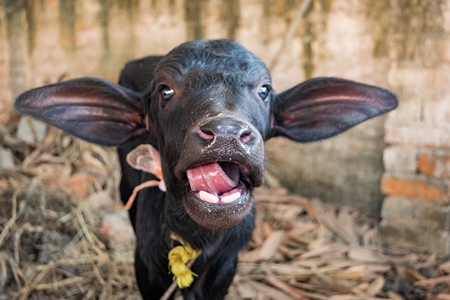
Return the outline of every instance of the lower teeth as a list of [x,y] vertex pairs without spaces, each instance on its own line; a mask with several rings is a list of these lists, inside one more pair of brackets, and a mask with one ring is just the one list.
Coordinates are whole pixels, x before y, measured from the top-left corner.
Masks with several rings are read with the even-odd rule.
[[207,202],[213,203],[217,203],[219,202],[219,198],[209,193],[202,191],[200,191],[199,194],[200,199]]
[[229,203],[234,201],[238,199],[241,195],[241,193],[237,192],[236,193],[229,195],[220,199],[221,201],[221,202],[225,203]]
[[200,191],[199,194],[199,198],[204,201],[212,203],[219,203],[219,201],[223,203],[229,203],[234,201],[238,199],[241,195],[241,193],[239,192],[234,193],[230,195],[224,197],[219,200],[219,198],[209,193],[204,191]]

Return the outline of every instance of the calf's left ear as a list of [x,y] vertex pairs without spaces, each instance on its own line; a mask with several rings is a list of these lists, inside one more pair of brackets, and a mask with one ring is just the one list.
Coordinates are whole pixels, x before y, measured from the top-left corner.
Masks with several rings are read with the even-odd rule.
[[36,88],[26,92],[19,96],[15,103],[16,110],[48,123],[84,140],[94,143],[107,146],[117,146],[134,136],[146,133],[149,128],[145,106],[139,94],[133,91],[114,83],[102,79],[85,77]]
[[338,134],[364,121],[389,111],[397,107],[398,101],[395,95],[388,91],[377,87],[338,78],[315,78],[306,81],[276,96],[273,109],[273,117],[270,137],[283,136],[300,143],[312,142],[328,138]]

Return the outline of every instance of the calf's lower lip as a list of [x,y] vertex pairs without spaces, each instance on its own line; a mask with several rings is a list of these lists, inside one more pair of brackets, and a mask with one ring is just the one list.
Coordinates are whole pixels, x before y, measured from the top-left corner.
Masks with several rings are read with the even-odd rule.
[[186,180],[186,184],[184,188],[182,199],[183,206],[190,217],[200,226],[209,230],[216,230],[227,229],[235,226],[245,219],[253,207],[253,197],[252,193],[253,187],[258,186],[262,180],[259,168],[250,164],[243,164],[231,161],[224,161],[218,160],[216,161],[198,162],[186,168],[178,168],[182,170],[181,180]]

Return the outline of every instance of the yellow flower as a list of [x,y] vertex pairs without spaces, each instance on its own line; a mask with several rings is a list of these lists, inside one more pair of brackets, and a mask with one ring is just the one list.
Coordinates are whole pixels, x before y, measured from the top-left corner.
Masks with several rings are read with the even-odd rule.
[[190,286],[194,280],[194,276],[198,276],[190,270],[186,265],[189,261],[196,258],[202,251],[192,249],[190,245],[186,244],[184,245],[175,247],[170,251],[168,255],[169,263],[169,268],[171,272],[174,276],[174,280],[177,279],[177,284],[179,288],[185,288]]

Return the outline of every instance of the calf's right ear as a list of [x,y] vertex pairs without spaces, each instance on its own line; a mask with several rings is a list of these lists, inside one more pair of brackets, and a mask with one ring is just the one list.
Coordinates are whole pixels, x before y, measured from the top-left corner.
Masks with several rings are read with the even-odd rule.
[[66,81],[29,90],[18,97],[15,104],[17,110],[48,123],[65,131],[70,134],[82,139],[96,144],[108,146],[116,146],[135,136],[150,132],[146,106],[138,93],[114,83],[103,79],[86,77]]

